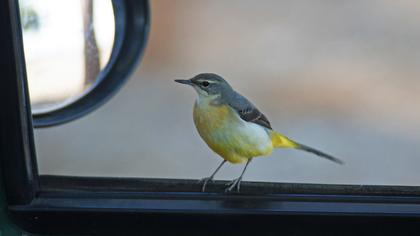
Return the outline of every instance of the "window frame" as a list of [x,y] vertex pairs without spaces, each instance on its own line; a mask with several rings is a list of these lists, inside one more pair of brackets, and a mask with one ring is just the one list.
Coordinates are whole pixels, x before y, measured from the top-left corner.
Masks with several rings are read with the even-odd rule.
[[[195,180],[134,178],[106,178],[59,176],[38,176],[31,112],[26,78],[25,65],[17,4],[14,0],[0,2],[0,28],[4,33],[0,35],[0,73],[2,77],[2,86],[0,86],[0,105],[4,112],[0,117],[0,143],[1,173],[4,184],[9,213],[15,222],[24,229],[34,233],[54,233],[111,232],[117,228],[133,229],[162,230],[160,226],[179,227],[183,225],[192,229],[205,228],[211,231],[215,229],[212,224],[218,224],[222,227],[262,219],[266,220],[265,225],[276,228],[280,219],[284,222],[296,221],[331,222],[351,219],[364,220],[368,218],[382,221],[405,218],[420,218],[420,186],[374,186],[243,182],[240,194],[222,192],[225,181],[217,181],[208,187],[209,192],[204,193],[200,192],[200,184]],[[125,10],[133,15],[127,19],[134,19],[136,6],[148,9],[148,1],[118,0],[125,4]],[[148,15],[144,11],[143,16],[148,27]]]

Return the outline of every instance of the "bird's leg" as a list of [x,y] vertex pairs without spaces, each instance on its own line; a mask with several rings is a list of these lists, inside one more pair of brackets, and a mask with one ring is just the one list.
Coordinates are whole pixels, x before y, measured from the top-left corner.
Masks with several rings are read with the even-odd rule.
[[203,193],[205,190],[205,188],[207,184],[209,181],[213,181],[213,179],[215,175],[223,165],[224,164],[226,163],[226,160],[223,160],[221,163],[212,174],[210,177],[206,177],[200,180],[199,182],[203,182],[202,191]]
[[232,180],[229,184],[228,183],[229,187],[225,189],[225,192],[229,192],[233,190],[235,187],[236,186],[238,193],[240,190],[240,186],[242,179],[243,176],[249,164],[252,160],[252,158],[249,158],[247,162],[239,178]]

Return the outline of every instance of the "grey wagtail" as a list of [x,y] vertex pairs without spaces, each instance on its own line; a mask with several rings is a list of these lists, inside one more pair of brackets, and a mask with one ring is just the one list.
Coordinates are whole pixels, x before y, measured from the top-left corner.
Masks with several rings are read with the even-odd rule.
[[343,164],[342,161],[330,155],[308,146],[298,143],[279,133],[273,130],[269,121],[264,114],[259,111],[252,103],[233,89],[221,76],[211,73],[202,73],[188,80],[175,80],[176,82],[192,86],[198,94],[193,111],[193,119],[199,134],[202,138],[212,150],[224,159],[210,177],[202,179],[203,183],[202,190],[204,192],[208,182],[213,180],[215,175],[226,161],[233,163],[240,163],[247,162],[239,178],[232,180],[229,184],[225,191],[232,191],[236,186],[238,193],[242,178],[248,166],[254,157],[268,155],[272,153],[273,148],[293,148],[309,152],[337,163]]

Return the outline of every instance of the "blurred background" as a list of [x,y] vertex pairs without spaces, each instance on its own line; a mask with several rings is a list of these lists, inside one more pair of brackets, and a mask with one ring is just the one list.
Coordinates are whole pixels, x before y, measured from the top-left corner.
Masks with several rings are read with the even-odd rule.
[[[190,78],[201,72],[214,72],[226,78],[236,90],[246,96],[268,116],[274,129],[298,141],[331,153],[347,162],[343,167],[306,153],[293,150],[277,150],[269,157],[257,158],[247,170],[244,180],[284,182],[396,185],[420,185],[420,78],[420,1],[366,0],[344,1],[316,0],[274,0],[254,1],[232,0],[228,1],[180,0],[173,1],[153,0],[151,4],[151,28],[149,42],[140,65],[122,90],[101,108],[81,119],[61,126],[34,130],[40,174],[98,176],[180,178],[197,179],[210,175],[221,161],[198,136],[192,121],[192,108],[196,95],[192,89],[173,82],[174,79]],[[83,46],[79,45],[79,58],[69,58],[61,51],[59,57],[66,61],[57,74],[45,76],[59,84],[83,83]],[[35,87],[40,94],[63,93],[68,87],[56,87],[53,82],[43,83],[30,70],[35,61],[30,61],[28,67],[32,103],[36,101]],[[225,165],[216,179],[232,179],[239,175],[244,165]],[[109,27],[110,14],[104,21],[94,24]],[[80,67],[79,75],[63,76]],[[78,13],[80,27],[79,32],[83,34],[82,15]],[[39,45],[30,46],[25,37],[25,48],[39,49]],[[98,43],[104,37],[113,38],[96,32]],[[50,34],[49,44],[56,44],[56,39]],[[75,42],[69,36],[67,48]],[[82,93],[87,87],[80,86],[78,93]],[[77,24],[72,20],[67,20],[67,24]]]

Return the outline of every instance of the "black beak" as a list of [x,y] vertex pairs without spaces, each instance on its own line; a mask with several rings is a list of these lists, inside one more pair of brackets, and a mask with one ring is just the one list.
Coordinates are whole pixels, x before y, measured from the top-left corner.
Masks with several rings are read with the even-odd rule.
[[174,81],[182,84],[192,85],[192,81],[190,80],[178,80],[180,79]]

